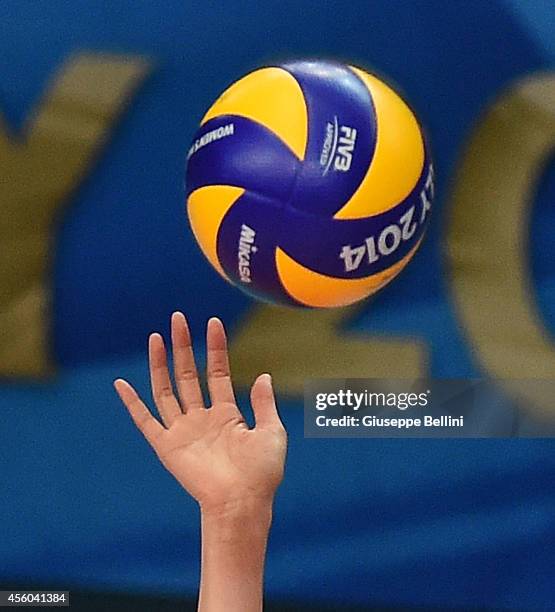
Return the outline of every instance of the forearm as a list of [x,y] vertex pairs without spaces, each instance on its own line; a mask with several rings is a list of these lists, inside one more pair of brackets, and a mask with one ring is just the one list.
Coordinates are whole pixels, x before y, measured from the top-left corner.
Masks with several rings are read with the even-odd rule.
[[272,501],[255,498],[231,502],[218,509],[202,510],[202,556],[201,581],[198,612],[262,612],[264,562],[267,542],[272,516]]

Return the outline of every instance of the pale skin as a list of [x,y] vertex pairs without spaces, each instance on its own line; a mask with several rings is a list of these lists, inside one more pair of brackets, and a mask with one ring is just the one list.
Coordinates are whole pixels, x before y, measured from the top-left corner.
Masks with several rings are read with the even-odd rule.
[[251,387],[251,403],[255,419],[255,428],[249,429],[237,405],[231,379],[225,331],[220,319],[210,318],[207,327],[207,378],[211,406],[205,406],[198,377],[189,329],[184,314],[177,312],[172,315],[171,330],[176,393],[171,381],[163,338],[156,333],[149,336],[149,360],[152,394],[162,422],[156,419],[131,385],[122,378],[113,383],[133,420],[167,469],[198,502],[201,510],[202,552],[199,612],[261,612],[263,597],[263,574],[267,540],[271,522],[274,494],[283,477],[287,441],[285,431],[278,414],[270,376],[262,373]]

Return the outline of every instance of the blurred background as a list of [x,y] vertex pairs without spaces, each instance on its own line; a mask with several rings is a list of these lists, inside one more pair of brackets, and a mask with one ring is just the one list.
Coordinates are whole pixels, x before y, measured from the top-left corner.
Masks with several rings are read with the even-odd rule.
[[[269,610],[552,610],[555,602],[555,442],[551,440],[304,440],[302,425],[303,380],[317,376],[555,378],[555,34],[555,7],[549,0],[418,0],[327,2],[280,0],[212,2],[5,0],[0,5],[0,473],[0,588],[70,588],[76,609],[193,609],[199,576],[199,517],[195,504],[159,464],[117,400],[110,383],[117,376],[127,377],[148,397],[146,339],[150,331],[168,332],[170,312],[181,308],[189,317],[200,364],[204,359],[204,326],[210,315],[221,316],[229,329],[234,377],[245,406],[249,383],[262,370],[273,373],[290,442],[286,479],[278,494],[267,565],[266,594]],[[186,152],[199,119],[218,94],[240,76],[261,65],[307,56],[343,59],[383,76],[404,94],[428,130],[436,168],[437,196],[428,238],[407,270],[383,292],[358,307],[327,312],[299,311],[257,304],[223,281],[202,257],[186,221],[183,183]],[[555,400],[528,389],[533,419],[555,420]]]

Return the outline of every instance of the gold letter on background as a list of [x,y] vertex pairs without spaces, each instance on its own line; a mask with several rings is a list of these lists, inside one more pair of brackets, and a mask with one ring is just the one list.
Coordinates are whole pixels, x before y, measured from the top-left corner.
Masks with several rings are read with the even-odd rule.
[[305,380],[312,378],[419,378],[426,374],[426,356],[425,347],[415,340],[405,340],[386,337],[380,339],[370,334],[341,332],[341,323],[356,312],[352,307],[339,309],[315,310],[284,308],[269,306],[255,306],[235,336],[231,345],[231,360],[234,372],[234,379],[238,385],[248,386],[261,371],[270,371],[274,378],[276,389],[282,394],[296,396],[303,394]]
[[32,377],[43,376],[54,370],[47,337],[50,332],[50,289],[49,285],[50,261],[55,225],[62,207],[90,170],[95,158],[106,141],[112,126],[147,72],[148,64],[143,58],[94,54],[79,54],[69,59],[53,83],[34,117],[29,123],[25,143],[10,139],[4,125],[0,127],[0,377]]
[[502,96],[488,111],[474,132],[459,168],[453,196],[448,245],[454,294],[460,319],[477,358],[488,375],[505,380],[505,384],[521,394],[543,415],[554,415],[555,398],[545,396],[545,386],[538,384],[511,384],[509,379],[555,379],[555,351],[535,304],[528,266],[529,246],[529,224],[534,190],[548,157],[555,147],[555,74],[545,74],[523,79]]

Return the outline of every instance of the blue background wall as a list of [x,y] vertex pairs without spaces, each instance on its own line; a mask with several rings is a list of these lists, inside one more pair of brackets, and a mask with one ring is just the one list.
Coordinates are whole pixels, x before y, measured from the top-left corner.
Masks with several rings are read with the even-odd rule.
[[[91,174],[75,194],[55,240],[53,345],[61,373],[50,383],[0,385],[0,509],[0,581],[21,578],[90,587],[193,593],[198,581],[198,515],[194,504],[156,461],[112,393],[111,382],[116,375],[128,376],[146,393],[145,335],[155,329],[167,332],[168,315],[177,307],[187,312],[197,339],[209,315],[219,314],[233,330],[253,302],[223,282],[204,261],[185,222],[183,189],[184,159],[192,133],[206,106],[233,80],[259,65],[292,57],[319,56],[342,58],[389,76],[416,109],[431,137],[438,180],[438,198],[428,239],[410,268],[352,324],[352,328],[424,338],[430,348],[432,374],[439,377],[481,374],[466,340],[462,337],[449,298],[441,245],[448,203],[446,196],[465,139],[485,107],[515,78],[555,66],[554,9],[548,2],[425,0],[385,2],[159,2],[39,1],[28,4],[9,0],[0,4],[0,107],[15,138],[25,138],[25,126],[52,75],[71,52],[83,50],[148,56],[154,63],[153,72],[136,95]],[[300,402],[282,400],[281,409],[291,437],[287,477],[279,493],[268,563],[267,594],[310,601],[477,606],[548,610],[554,598],[555,536],[555,443],[548,441],[303,440]],[[530,266],[538,303],[549,334],[555,331],[554,216],[555,174],[549,167],[538,188],[533,217]]]

